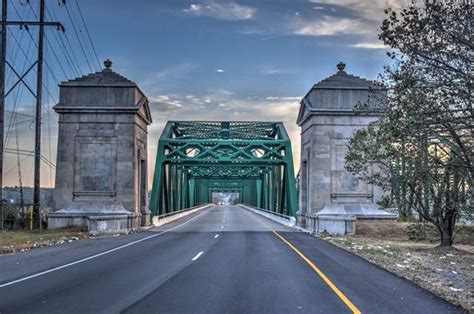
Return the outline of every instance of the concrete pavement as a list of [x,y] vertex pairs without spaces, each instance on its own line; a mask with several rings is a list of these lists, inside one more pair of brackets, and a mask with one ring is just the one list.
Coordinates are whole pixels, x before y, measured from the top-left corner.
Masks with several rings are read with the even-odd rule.
[[142,233],[116,237],[106,237],[81,241],[9,255],[0,256],[0,313],[266,313],[349,313],[359,311],[366,313],[458,313],[462,311],[422,289],[365,261],[358,257],[305,233],[295,232],[238,206],[213,206],[167,225]]

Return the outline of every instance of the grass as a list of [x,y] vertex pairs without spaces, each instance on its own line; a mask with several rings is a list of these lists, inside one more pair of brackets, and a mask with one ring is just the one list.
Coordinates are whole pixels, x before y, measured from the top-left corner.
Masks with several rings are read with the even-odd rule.
[[431,230],[429,224],[423,231],[422,237],[414,237],[424,239],[419,241],[413,241],[413,227],[410,223],[379,221],[356,221],[356,235],[338,236],[323,234],[320,237],[365,259],[399,276],[407,279],[454,304],[460,306],[469,311],[474,311],[474,226],[458,226],[454,247],[450,248],[439,247],[439,240],[436,233]]
[[82,239],[89,238],[89,234],[88,233],[76,228],[70,229],[60,229],[54,230],[32,231],[20,230],[4,231],[0,231],[0,254],[12,253],[15,252],[28,250],[34,248],[69,242]]

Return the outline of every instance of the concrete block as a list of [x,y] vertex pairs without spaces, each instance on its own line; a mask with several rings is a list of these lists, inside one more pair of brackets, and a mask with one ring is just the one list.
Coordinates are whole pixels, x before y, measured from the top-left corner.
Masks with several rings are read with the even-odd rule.
[[154,216],[152,220],[152,224],[156,227],[172,222],[178,219],[182,218],[198,211],[210,207],[208,206],[212,206],[212,204],[207,204],[203,206],[194,207],[196,208],[182,210],[175,213],[170,213],[170,214],[163,217],[158,216]]
[[332,234],[342,235],[349,234],[355,234],[355,224],[356,218],[353,216],[332,216],[316,215],[316,225],[315,232],[326,232]]

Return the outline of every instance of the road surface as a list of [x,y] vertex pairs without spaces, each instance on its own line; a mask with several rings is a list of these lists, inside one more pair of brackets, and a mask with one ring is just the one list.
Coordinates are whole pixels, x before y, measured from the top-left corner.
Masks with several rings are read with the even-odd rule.
[[238,206],[212,206],[167,225],[145,232],[123,236],[107,236],[13,254],[0,256],[0,313],[259,313],[429,313],[458,313],[462,311],[422,289],[371,264],[354,255],[307,234],[290,230]]

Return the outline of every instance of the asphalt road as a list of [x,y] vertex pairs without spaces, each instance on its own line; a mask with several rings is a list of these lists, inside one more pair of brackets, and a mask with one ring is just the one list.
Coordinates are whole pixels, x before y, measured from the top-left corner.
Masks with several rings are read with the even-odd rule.
[[14,254],[0,256],[0,313],[257,313],[348,313],[360,311],[364,313],[461,313],[462,311],[422,289],[375,266],[349,253],[307,234],[290,230],[238,206],[212,206],[165,226],[142,233],[115,237],[111,236],[81,241]]

